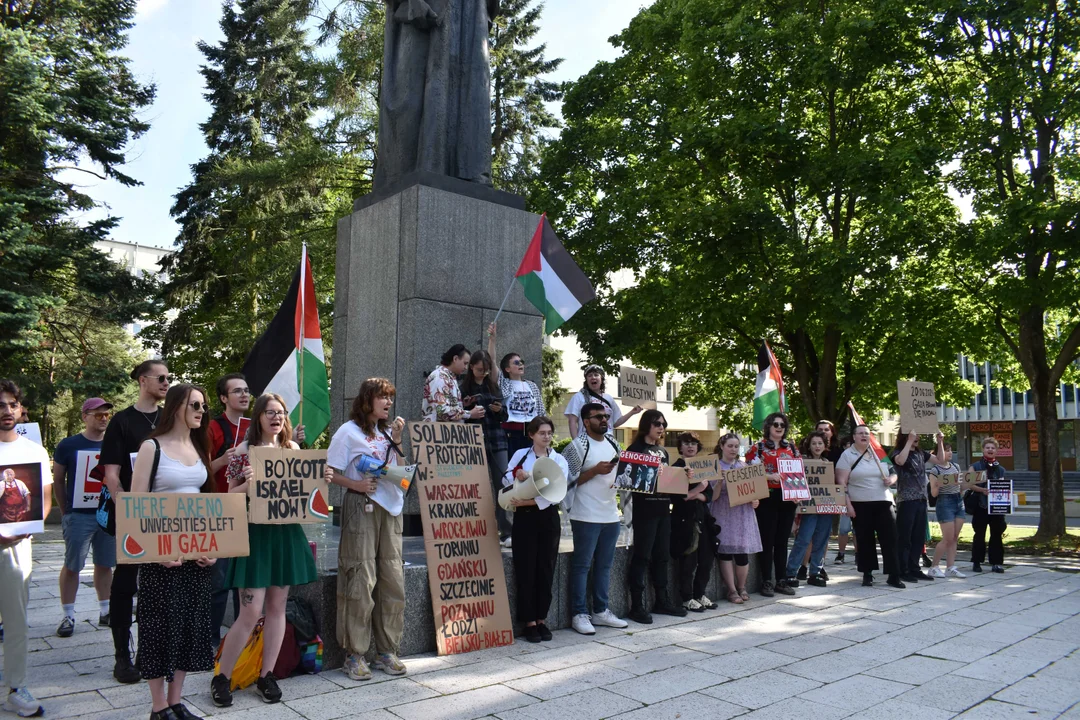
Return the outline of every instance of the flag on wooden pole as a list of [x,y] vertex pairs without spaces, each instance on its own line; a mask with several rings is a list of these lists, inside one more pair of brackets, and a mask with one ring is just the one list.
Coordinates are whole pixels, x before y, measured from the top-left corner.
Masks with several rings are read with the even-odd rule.
[[759,372],[757,378],[753,403],[753,425],[757,428],[762,428],[766,417],[772,412],[786,412],[786,400],[783,381],[779,365],[767,342],[763,340],[758,356]]

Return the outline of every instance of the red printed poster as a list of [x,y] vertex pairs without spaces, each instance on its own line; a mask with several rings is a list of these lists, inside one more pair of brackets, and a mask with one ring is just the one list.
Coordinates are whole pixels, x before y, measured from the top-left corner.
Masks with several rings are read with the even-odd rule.
[[777,461],[778,472],[781,477],[780,482],[784,501],[796,501],[809,500],[811,496],[806,480],[804,467],[801,459],[782,458]]
[[102,486],[101,481],[92,477],[91,473],[98,465],[100,454],[100,450],[79,450],[76,455],[76,467],[74,479],[74,490],[72,504],[72,509],[92,509],[97,508]]

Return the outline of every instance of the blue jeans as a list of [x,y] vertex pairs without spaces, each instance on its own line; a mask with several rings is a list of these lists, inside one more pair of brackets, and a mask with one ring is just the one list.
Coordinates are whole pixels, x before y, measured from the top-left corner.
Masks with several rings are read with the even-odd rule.
[[588,614],[587,599],[587,584],[590,567],[594,569],[593,582],[593,613],[600,613],[607,609],[611,567],[620,530],[620,522],[599,523],[571,520],[574,546],[570,576],[570,594],[572,615]]
[[809,575],[818,575],[822,567],[832,524],[832,515],[804,514],[801,518],[800,526],[793,543],[787,565],[787,577],[795,577],[800,567],[807,548],[812,547],[809,568]]

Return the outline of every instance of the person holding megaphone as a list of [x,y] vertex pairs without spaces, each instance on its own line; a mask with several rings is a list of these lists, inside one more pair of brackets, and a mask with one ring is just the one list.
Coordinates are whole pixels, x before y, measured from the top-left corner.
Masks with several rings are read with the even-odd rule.
[[352,680],[367,680],[373,677],[366,657],[373,635],[375,643],[375,667],[391,675],[405,675],[406,667],[398,657],[404,624],[405,592],[402,558],[402,511],[409,472],[401,473],[401,466],[388,473],[390,467],[403,465],[401,443],[405,421],[400,417],[389,420],[397,389],[387,378],[369,378],[362,383],[352,405],[350,419],[335,432],[327,452],[327,464],[334,469],[333,482],[348,490],[343,500],[337,586],[337,639],[347,654],[343,670]]
[[569,468],[565,459],[551,448],[555,426],[550,418],[542,415],[532,419],[525,428],[532,445],[516,451],[510,460],[503,481],[504,489],[500,494],[499,503],[516,513],[512,529],[512,549],[517,587],[517,617],[525,626],[525,639],[533,643],[552,640],[552,633],[545,623],[552,600],[552,588],[561,532],[558,504],[565,495]]

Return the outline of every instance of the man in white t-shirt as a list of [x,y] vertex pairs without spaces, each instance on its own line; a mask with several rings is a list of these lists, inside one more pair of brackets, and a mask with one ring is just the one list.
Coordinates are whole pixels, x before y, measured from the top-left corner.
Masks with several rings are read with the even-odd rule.
[[[601,403],[587,403],[580,409],[586,432],[573,440],[562,452],[570,470],[569,480],[575,483],[569,514],[573,533],[574,549],[570,574],[572,614],[572,626],[577,632],[587,635],[595,634],[595,625],[620,628],[626,628],[628,623],[614,615],[608,606],[610,572],[621,527],[614,484],[621,448],[609,433],[610,410]],[[593,607],[591,617],[587,608],[587,581],[590,568],[594,566]]]
[[[4,623],[4,681],[9,689],[3,698],[3,708],[22,717],[31,717],[42,713],[41,706],[26,687],[27,645],[28,626],[27,609],[32,562],[31,541],[30,536],[17,528],[10,526],[0,526],[0,615]],[[0,380],[0,467],[15,467],[39,464],[39,477],[43,490],[42,519],[49,515],[52,491],[44,488],[52,483],[48,454],[43,447],[19,435],[16,431],[16,425],[23,412],[21,392],[17,385],[9,380]]]

